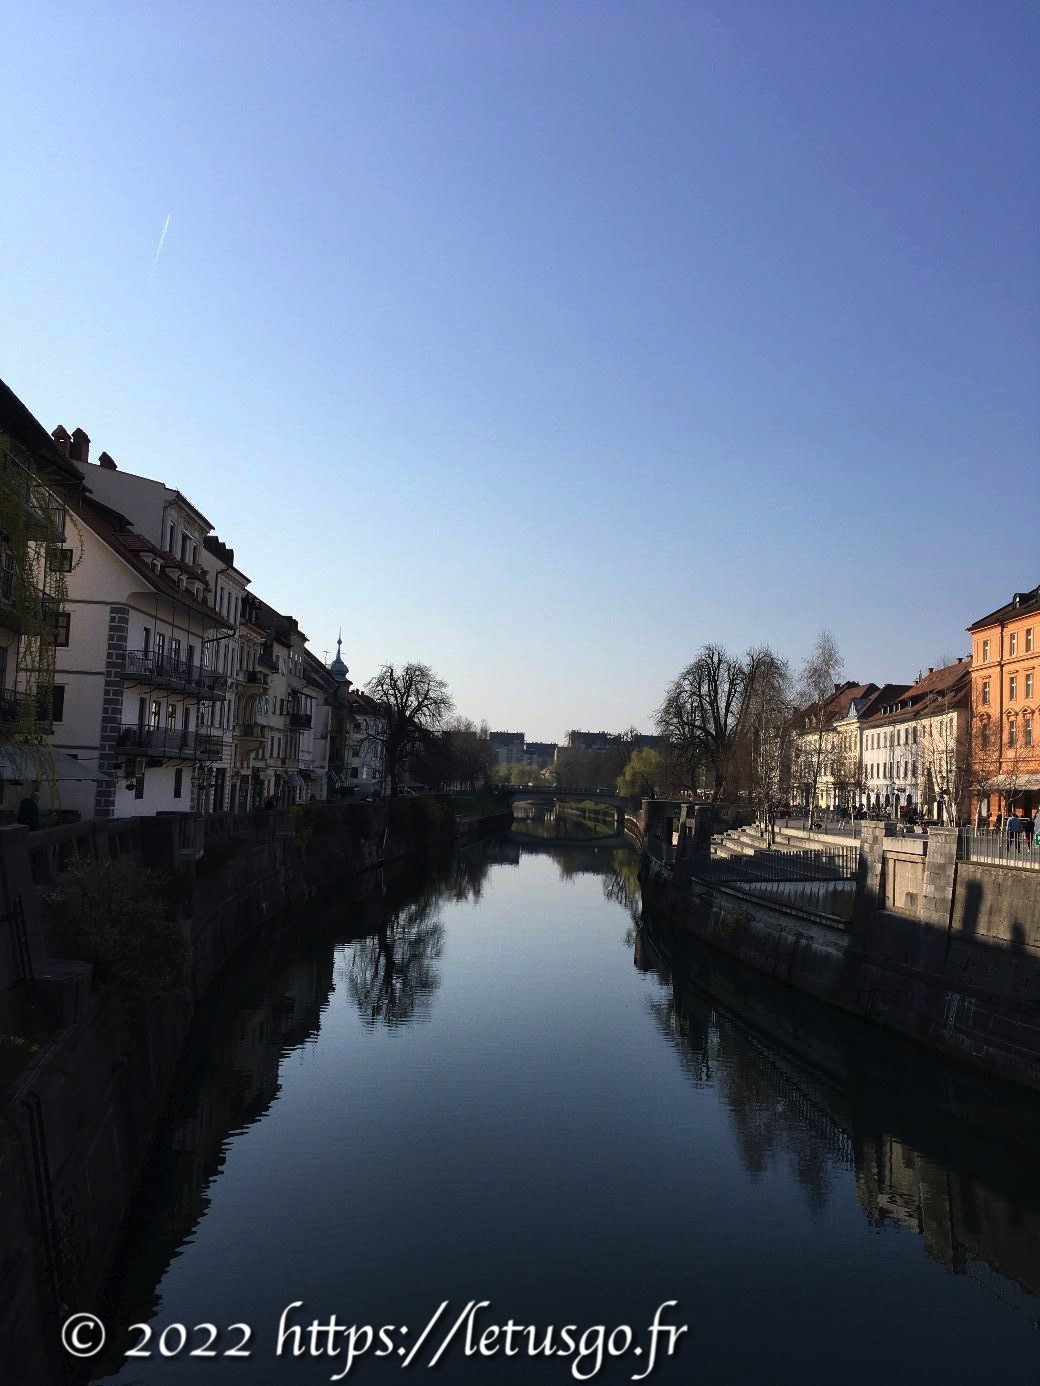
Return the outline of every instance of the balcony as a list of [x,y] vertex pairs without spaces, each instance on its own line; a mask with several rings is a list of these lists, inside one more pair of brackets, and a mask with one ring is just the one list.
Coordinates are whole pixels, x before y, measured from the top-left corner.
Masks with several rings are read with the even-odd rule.
[[[26,725],[22,717],[29,717],[28,725],[34,732],[50,734],[53,729],[50,716],[41,716],[39,704],[35,698],[30,698],[23,692],[3,689],[0,693],[0,728],[7,729]],[[36,709],[35,717],[28,714],[25,710],[28,703],[34,704]]]
[[264,741],[266,730],[263,725],[257,722],[247,722],[239,724],[236,730],[236,738],[241,741]]
[[136,756],[155,759],[213,761],[222,760],[224,751],[224,737],[208,728],[189,730],[167,727],[142,727],[134,724],[122,727],[116,743],[116,750],[128,756]]
[[240,670],[238,677],[240,682],[265,688],[269,687],[271,682],[270,675],[262,670],[256,669],[249,669],[245,670]]
[[188,663],[166,654],[158,655],[153,651],[142,651],[126,653],[123,677],[129,683],[145,684],[150,687],[162,687],[184,692],[204,700],[224,700],[228,695],[228,677],[206,667]]
[[312,714],[309,712],[301,712],[296,711],[288,713],[288,725],[290,729],[310,730],[312,726]]
[[8,452],[0,454],[0,486],[5,492],[24,506],[27,523],[26,534],[29,539],[51,542],[63,542],[65,533],[65,505],[61,498],[44,483],[36,473],[25,466]]

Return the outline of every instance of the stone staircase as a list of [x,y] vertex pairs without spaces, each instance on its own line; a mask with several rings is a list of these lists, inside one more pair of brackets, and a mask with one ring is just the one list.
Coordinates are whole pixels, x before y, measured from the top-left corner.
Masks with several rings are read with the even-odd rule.
[[758,852],[782,853],[824,848],[858,846],[858,838],[846,835],[815,832],[810,834],[806,829],[778,826],[771,845],[765,834],[758,826],[749,826],[714,835],[711,842],[711,857],[718,859],[729,859],[743,857],[753,858]]

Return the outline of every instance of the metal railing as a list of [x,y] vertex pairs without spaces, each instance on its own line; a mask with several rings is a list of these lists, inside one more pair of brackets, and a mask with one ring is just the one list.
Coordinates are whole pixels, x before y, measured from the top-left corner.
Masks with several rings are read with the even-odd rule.
[[289,727],[292,729],[310,729],[312,725],[312,714],[308,712],[291,711],[289,714]]
[[1025,868],[1040,869],[1040,847],[1036,843],[1032,826],[1009,833],[1006,828],[1000,829],[965,827],[959,830],[957,855],[962,861]]
[[52,719],[42,701],[34,696],[20,691],[6,690],[0,692],[0,726],[8,727],[18,725],[23,715],[23,709],[27,703],[35,703],[35,716],[32,720],[36,730],[51,729]]
[[142,651],[127,652],[125,659],[124,677],[132,681],[139,681],[188,691],[205,698],[222,699],[227,695],[227,676],[204,666],[177,659],[167,654],[158,655],[153,651]]
[[856,877],[859,860],[859,844],[778,851],[758,849],[753,855],[710,859],[702,868],[699,862],[695,873],[713,881],[736,881],[790,882],[852,880]]
[[224,738],[208,729],[186,730],[182,728],[160,727],[143,727],[134,724],[122,727],[116,743],[116,750],[126,754],[153,758],[176,759],[219,760],[223,758]]
[[0,484],[12,498],[21,502],[30,521],[29,537],[57,542],[65,538],[65,505],[61,497],[46,484],[38,474],[24,465],[8,451],[0,451]]

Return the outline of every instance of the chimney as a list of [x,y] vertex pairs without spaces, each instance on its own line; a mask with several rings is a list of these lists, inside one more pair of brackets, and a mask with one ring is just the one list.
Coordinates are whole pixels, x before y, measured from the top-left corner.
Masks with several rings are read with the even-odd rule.
[[838,693],[841,688],[841,683],[835,682],[833,686],[834,693]]
[[930,666],[928,669],[928,674],[930,675],[934,672],[934,668]]
[[117,466],[113,458],[105,450],[99,455],[98,464],[102,469],[116,471]]
[[59,424],[52,432],[52,437],[59,450],[68,458],[69,455],[71,440],[70,436],[63,426]]
[[959,656],[955,659],[957,664],[961,664],[963,660],[964,656]]
[[71,460],[84,465],[88,463],[90,442],[88,435],[81,428],[77,428],[72,435],[71,445],[69,453]]

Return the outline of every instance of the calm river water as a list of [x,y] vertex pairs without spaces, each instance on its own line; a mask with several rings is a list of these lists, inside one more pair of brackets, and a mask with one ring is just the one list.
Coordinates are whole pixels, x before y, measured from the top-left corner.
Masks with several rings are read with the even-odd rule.
[[[497,1382],[625,1381],[646,1372],[656,1345],[651,1381],[721,1383],[1037,1382],[1040,1371],[1040,1124],[1034,1102],[965,1076],[652,929],[639,929],[635,854],[616,843],[544,842],[482,842],[416,880],[368,881],[366,893],[312,909],[299,927],[262,940],[235,966],[205,1019],[162,1131],[102,1308],[111,1341],[92,1381],[283,1386],[328,1381],[343,1372],[345,1356],[288,1356],[294,1343],[321,1352],[329,1342],[291,1334],[275,1357],[280,1315],[297,1300],[286,1326],[329,1320],[377,1329],[370,1353],[356,1359],[347,1380],[399,1380],[410,1350],[442,1303],[447,1307],[404,1375],[423,1377],[449,1329],[475,1300],[470,1343],[498,1348],[496,1356],[467,1355],[465,1320],[437,1368],[439,1380]],[[210,1341],[207,1322],[222,1330],[211,1351],[233,1349],[250,1324],[249,1359],[187,1356]],[[668,1333],[650,1334],[656,1311],[663,1324],[688,1326],[670,1359]],[[152,1328],[146,1359],[117,1356],[145,1336],[139,1321]],[[609,1333],[620,1355],[596,1369],[597,1346]],[[178,1356],[159,1356],[179,1343],[178,1323],[193,1331]],[[549,1327],[560,1356],[544,1356]]]

